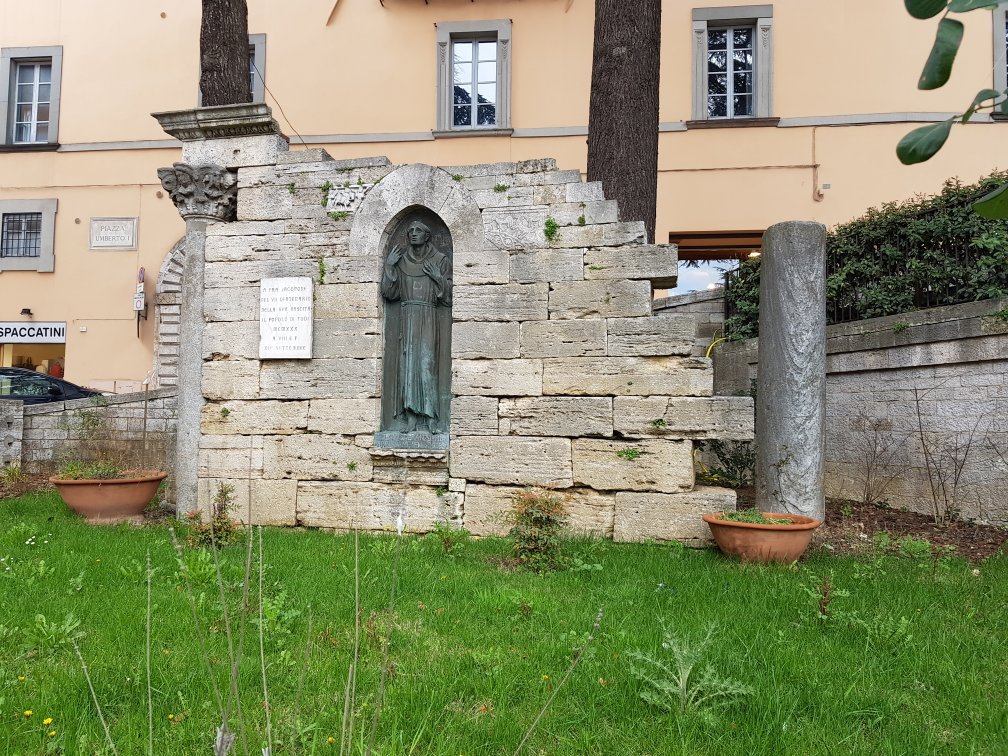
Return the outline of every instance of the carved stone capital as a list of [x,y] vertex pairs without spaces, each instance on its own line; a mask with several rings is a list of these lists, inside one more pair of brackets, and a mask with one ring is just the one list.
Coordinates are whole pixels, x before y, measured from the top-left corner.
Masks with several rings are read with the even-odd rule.
[[163,187],[169,194],[184,220],[203,219],[219,221],[231,221],[235,219],[237,206],[237,178],[235,173],[216,165],[203,165],[193,166],[183,163],[176,163],[170,168],[162,168],[157,171]]

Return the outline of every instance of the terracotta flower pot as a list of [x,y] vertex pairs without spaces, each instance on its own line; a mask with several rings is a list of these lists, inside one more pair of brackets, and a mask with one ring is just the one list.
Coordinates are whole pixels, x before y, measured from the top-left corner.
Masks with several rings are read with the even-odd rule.
[[820,520],[808,516],[762,512],[767,519],[790,519],[793,524],[760,524],[728,521],[719,519],[723,513],[705,514],[702,519],[709,525],[714,540],[724,554],[737,556],[744,561],[764,563],[771,562],[791,563],[801,557],[810,542],[813,531],[822,524]]
[[162,480],[167,477],[167,473],[156,471],[137,471],[136,477],[104,480],[68,480],[55,476],[48,478],[56,487],[67,505],[74,511],[83,516],[91,523],[112,523],[140,517],[156,493]]

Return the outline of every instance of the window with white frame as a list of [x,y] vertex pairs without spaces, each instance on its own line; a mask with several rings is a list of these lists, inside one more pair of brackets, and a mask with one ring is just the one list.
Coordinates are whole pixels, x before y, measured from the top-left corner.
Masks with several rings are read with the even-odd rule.
[[441,23],[437,24],[438,88],[438,106],[436,134],[445,135],[494,132],[510,129],[510,57],[511,21]]
[[[1008,10],[1000,4],[993,12],[993,56],[994,88],[1000,92],[1008,90]],[[1008,101],[998,108],[999,114],[1008,114]]]
[[62,47],[0,48],[0,83],[6,83],[0,89],[0,111],[6,116],[2,144],[13,147],[37,147],[47,145],[58,146],[58,124]]
[[54,236],[57,199],[40,199],[36,200],[0,200],[0,271],[26,270],[51,273],[54,269]]
[[693,9],[694,53],[694,84],[692,116],[694,120],[771,118],[772,72],[772,5]]

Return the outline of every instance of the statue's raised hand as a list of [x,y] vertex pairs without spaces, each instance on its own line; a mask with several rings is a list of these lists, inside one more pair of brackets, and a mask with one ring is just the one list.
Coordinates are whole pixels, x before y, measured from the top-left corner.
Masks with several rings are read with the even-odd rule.
[[434,259],[426,259],[422,266],[422,271],[429,277],[435,280],[440,280],[441,274],[439,267]]
[[394,245],[389,252],[386,259],[386,264],[390,266],[394,266],[403,258],[403,251],[399,245]]

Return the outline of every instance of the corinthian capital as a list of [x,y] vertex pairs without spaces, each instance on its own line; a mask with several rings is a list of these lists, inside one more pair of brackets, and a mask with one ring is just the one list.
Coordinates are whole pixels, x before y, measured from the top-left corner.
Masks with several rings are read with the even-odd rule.
[[170,168],[162,168],[157,171],[163,187],[169,194],[184,220],[201,219],[221,221],[235,220],[237,203],[237,180],[235,174],[220,166],[214,165],[203,165],[193,166],[182,163],[176,163]]

